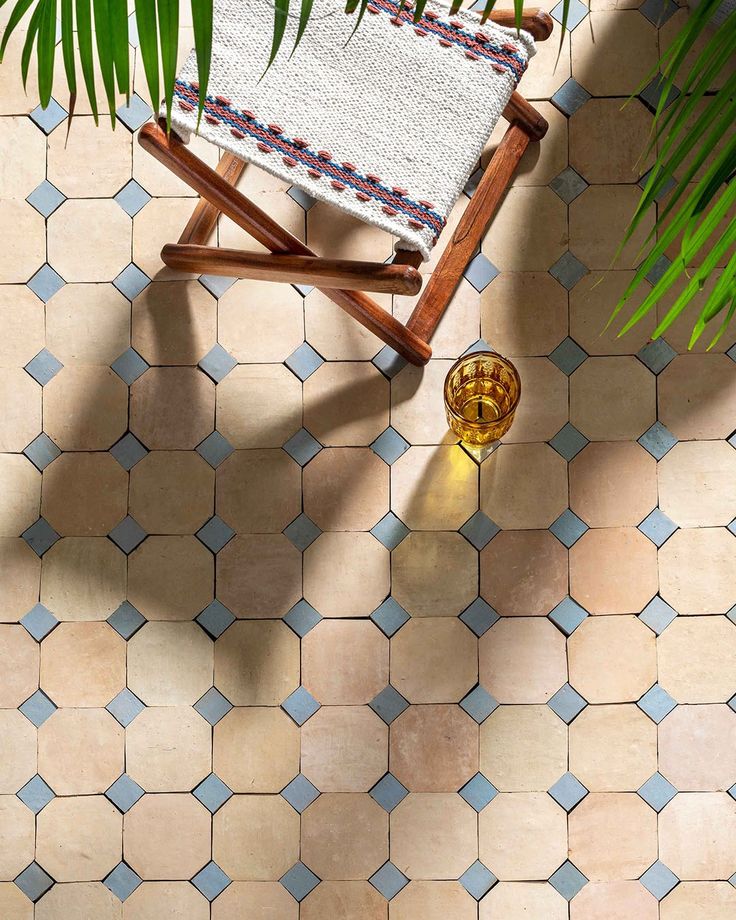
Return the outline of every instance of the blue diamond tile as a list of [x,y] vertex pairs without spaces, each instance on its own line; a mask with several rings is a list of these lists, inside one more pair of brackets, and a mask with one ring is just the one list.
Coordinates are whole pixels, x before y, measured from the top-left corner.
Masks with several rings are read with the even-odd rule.
[[642,533],[658,547],[661,547],[678,528],[674,522],[657,507],[638,525],[638,530]]
[[588,882],[587,877],[570,861],[566,860],[560,868],[549,878],[549,882],[567,901],[571,901]]
[[677,876],[663,863],[658,859],[652,866],[643,873],[639,880],[644,887],[660,902],[678,884],[679,880]]
[[322,532],[318,526],[305,514],[303,512],[285,528],[283,532],[296,548],[303,552]]
[[589,528],[572,510],[568,508],[550,525],[549,529],[558,540],[568,549],[572,547]]
[[[639,92],[639,97],[651,111],[655,111],[664,90],[663,79],[662,75],[658,75]],[[675,85],[669,91],[664,108],[665,110],[680,94],[679,90]]]
[[132,132],[136,131],[146,122],[150,119],[153,114],[153,110],[137,93],[133,93],[128,104],[121,105],[116,112],[117,118]]
[[657,594],[647,605],[639,615],[639,619],[643,622],[654,632],[659,636],[677,616],[677,612]]
[[142,712],[145,707],[141,700],[126,687],[105,707],[110,714],[125,728]]
[[125,863],[121,861],[108,875],[102,882],[120,901],[125,901],[141,884],[142,880],[138,874]]
[[389,596],[379,607],[374,610],[370,617],[386,636],[390,638],[410,619],[409,615],[394,598]]
[[60,455],[61,451],[48,435],[41,433],[23,450],[23,454],[41,471]]
[[207,633],[211,638],[216,640],[236,619],[230,610],[222,604],[219,600],[215,599],[196,617],[196,621]]
[[372,360],[373,365],[386,377],[390,380],[398,374],[408,362],[393,349],[389,345],[385,345]]
[[588,183],[571,167],[568,166],[549,183],[550,187],[566,204],[569,204],[583,192],[588,187]]
[[16,794],[17,796],[34,814],[38,814],[55,796],[54,792],[43,779],[40,775],[36,774],[33,778],[20,789]]
[[657,375],[666,368],[671,361],[677,356],[677,352],[662,338],[660,338],[647,344],[638,352],[637,356],[651,372]]
[[498,881],[496,877],[480,860],[476,860],[458,879],[460,883],[476,901],[480,901],[484,896]]
[[300,599],[283,617],[284,621],[301,639],[322,620],[322,616],[304,599]]
[[484,338],[479,338],[469,346],[465,350],[462,354],[463,357],[482,352],[494,351],[494,349]]
[[569,291],[590,271],[572,252],[566,251],[549,269],[549,273],[561,284]]
[[305,381],[310,376],[324,363],[324,359],[315,351],[309,343],[304,342],[290,355],[285,359],[284,363],[300,380]]
[[121,813],[126,813],[145,793],[144,789],[135,782],[131,777],[124,773],[109,787],[105,793],[106,798],[116,806]]
[[478,637],[482,636],[500,618],[497,612],[482,598],[478,596],[458,618]]
[[314,286],[298,284],[292,284],[291,286],[304,298],[310,294],[314,290]]
[[637,705],[644,712],[657,724],[663,720],[677,705],[674,699],[657,683],[638,700]]
[[494,279],[499,273],[498,269],[484,254],[480,253],[470,261],[464,273],[464,277],[478,292],[482,292]]
[[565,459],[569,461],[573,459],[589,442],[587,438],[570,423],[566,423],[563,427],[548,443]]
[[216,899],[228,886],[232,882],[226,874],[214,861],[211,861],[191,879],[192,883],[203,896],[210,902]]
[[301,189],[296,186],[292,186],[287,191],[287,195],[293,199],[305,211],[309,211],[316,202],[316,199]]
[[461,708],[479,724],[481,724],[497,708],[499,704],[495,698],[486,690],[482,686],[478,685],[463,698],[459,704]]
[[568,336],[550,353],[549,357],[552,362],[564,373],[569,376],[586,360],[587,354],[573,339]]
[[736,344],[732,345],[725,353],[732,361],[736,362]]
[[500,531],[501,528],[491,519],[481,511],[477,511],[460,529],[460,533],[478,550],[482,550]]
[[114,286],[131,302],[150,284],[151,280],[138,266],[131,262],[113,281]]
[[549,795],[568,813],[574,809],[587,795],[589,790],[570,772],[566,772],[548,791]]
[[652,456],[659,461],[677,443],[677,439],[661,422],[657,421],[638,439],[638,443]]
[[[664,200],[675,187],[677,183],[670,177],[664,184],[660,190],[655,196],[655,201],[660,202]],[[644,189],[649,179],[653,169],[649,169],[640,178],[637,184],[643,189]]]
[[110,452],[124,470],[129,471],[141,460],[147,455],[148,450],[132,433],[128,432],[114,445],[110,448]]
[[52,546],[60,539],[59,535],[43,517],[39,517],[38,520],[21,534],[22,537],[33,551],[40,557]]
[[135,47],[139,47],[139,37],[135,12],[128,15],[128,41],[131,46]]
[[67,111],[52,97],[48,106],[44,108],[39,104],[30,114],[31,119],[47,136],[67,118]]
[[218,515],[214,515],[197,531],[196,535],[201,542],[214,553],[218,553],[232,538],[236,532],[224,521]]
[[111,365],[112,370],[129,386],[143,374],[149,367],[148,363],[130,346]]
[[369,447],[383,460],[390,466],[409,449],[410,445],[393,427],[388,426]]
[[132,218],[151,200],[151,196],[141,187],[135,179],[131,179],[114,197],[115,202]]
[[665,256],[663,255],[658,258],[645,276],[645,279],[653,286],[662,278],[671,264],[671,261]]
[[652,808],[658,813],[666,806],[677,793],[677,789],[660,773],[656,771],[637,791],[639,796]]
[[47,349],[43,348],[24,368],[28,374],[42,386],[44,386],[63,368],[63,364],[53,355]]
[[397,778],[389,772],[382,777],[369,791],[370,796],[387,812],[389,813],[410,793]]
[[390,724],[409,707],[409,703],[393,686],[389,684],[370,701],[369,705],[373,710],[386,724]]
[[297,902],[301,902],[320,882],[320,879],[303,863],[299,861],[279,879],[280,884],[288,891]]
[[233,707],[231,703],[213,686],[195,703],[193,708],[208,722],[213,726],[217,724]]
[[735,713],[736,711],[736,693],[731,699],[729,699],[727,704]]
[[218,342],[199,362],[199,367],[216,383],[220,382],[237,366],[237,362],[229,352],[227,352]]
[[215,275],[204,274],[199,277],[199,281],[205,289],[217,299],[221,297],[230,289],[237,279],[231,277],[227,277]]
[[560,718],[567,724],[571,723],[588,704],[586,700],[567,682],[550,699],[547,704],[555,713]]
[[300,773],[280,792],[281,796],[300,814],[320,795],[319,791],[304,775]]
[[395,896],[409,883],[409,879],[391,862],[387,860],[369,879],[370,884],[385,898],[390,901]]
[[587,617],[588,613],[575,601],[571,597],[567,596],[551,611],[548,617],[566,636],[570,636],[575,630]]
[[733,799],[736,801],[736,783],[730,787],[727,791],[728,795]]
[[[568,31],[573,31],[588,14],[590,8],[579,0],[570,0],[568,8],[566,27]],[[562,24],[564,20],[564,2],[562,0],[552,10],[550,15],[559,23]]]
[[212,773],[194,789],[192,794],[213,814],[227,801],[232,797],[233,793],[231,789],[218,777]]
[[34,903],[40,899],[54,884],[53,880],[38,863],[34,861],[21,872],[14,880],[15,885]]
[[641,13],[657,28],[661,27],[666,21],[678,11],[679,7],[673,0],[645,0],[638,8]]
[[147,535],[141,526],[129,514],[115,527],[110,531],[109,536],[120,549],[128,555],[144,540]]
[[321,707],[319,703],[309,692],[305,687],[300,686],[287,697],[280,706],[300,727]]
[[25,200],[38,212],[47,218],[66,200],[66,196],[55,187],[52,183],[47,180],[43,180]]
[[283,449],[302,467],[311,461],[319,452],[323,448],[318,440],[314,438],[306,428],[303,427],[283,444]]
[[736,536],[736,518],[733,519],[727,526],[727,530],[735,536]]
[[44,605],[37,603],[32,609],[21,618],[20,623],[26,630],[37,642],[41,642],[58,624],[58,620]]
[[390,511],[369,531],[381,544],[389,550],[393,550],[403,541],[410,531],[403,523],[393,512]]
[[556,107],[566,115],[571,116],[575,112],[591,98],[591,94],[586,91],[575,79],[569,78],[555,94],[550,99]]
[[477,812],[482,811],[495,797],[499,792],[493,785],[482,773],[478,772],[459,790],[459,795]]

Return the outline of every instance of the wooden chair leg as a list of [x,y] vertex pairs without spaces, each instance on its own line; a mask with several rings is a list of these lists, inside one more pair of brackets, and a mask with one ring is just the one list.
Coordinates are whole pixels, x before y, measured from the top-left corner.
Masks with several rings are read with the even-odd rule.
[[[198,244],[203,245],[207,243],[216,225],[220,213],[217,208],[204,198],[200,198],[193,213],[179,238],[179,244]],[[232,186],[236,185],[246,165],[245,161],[227,152],[220,158],[215,171]]]

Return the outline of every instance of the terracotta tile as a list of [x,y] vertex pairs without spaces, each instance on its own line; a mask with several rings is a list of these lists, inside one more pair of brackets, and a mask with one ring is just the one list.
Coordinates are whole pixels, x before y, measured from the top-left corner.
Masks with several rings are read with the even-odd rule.
[[575,112],[569,121],[570,139],[570,165],[590,183],[633,183],[652,166],[653,154],[642,160],[642,156],[651,128],[652,116],[638,99],[631,100],[623,107],[620,99],[592,99]]
[[129,512],[148,533],[193,534],[213,515],[215,472],[197,453],[180,451],[152,451],[131,469]]
[[260,793],[278,793],[299,773],[300,737],[298,728],[284,712],[274,707],[240,707],[232,709],[215,727],[213,746],[213,771],[235,792]]
[[411,532],[393,551],[391,559],[392,595],[411,615],[416,617],[431,616],[458,616],[477,596],[478,573],[478,555],[474,547],[458,533],[437,531]]
[[617,357],[598,357],[589,359],[572,375],[570,385],[570,422],[592,441],[621,441],[634,440],[646,431],[656,420],[655,378],[645,366],[634,357],[621,356]]
[[[12,751],[12,756],[5,756],[0,763],[0,793],[12,795],[22,788],[37,772],[37,736],[35,728],[21,713],[10,709],[1,709],[0,714],[0,730],[6,751]],[[2,898],[0,894],[0,906],[2,906]]]
[[104,793],[125,769],[124,731],[115,719],[104,709],[58,709],[38,730],[38,772],[59,796],[73,796]]
[[655,545],[635,528],[622,527],[588,530],[570,550],[570,594],[589,612],[595,614],[615,614],[639,612],[657,592],[657,553]]
[[269,621],[235,622],[220,638],[215,645],[215,683],[230,702],[237,706],[267,705],[277,706],[299,685],[299,639],[284,623]]
[[453,792],[443,793],[411,793],[391,812],[391,860],[411,879],[455,878],[460,876],[478,858],[477,823],[475,811],[461,798]]
[[728,611],[736,599],[736,546],[732,537],[726,529],[703,528],[677,531],[660,550],[659,563],[660,593],[680,614],[716,614]]
[[695,915],[703,920],[728,920],[736,908],[736,892],[727,882],[706,882],[698,884],[683,882],[661,903],[660,912],[661,920],[688,920]]
[[516,412],[511,430],[504,436],[504,444],[550,440],[568,421],[569,412],[568,379],[549,359],[532,357],[515,358],[515,364],[524,384],[524,395]]
[[480,771],[501,792],[543,792],[550,788],[567,770],[567,745],[568,731],[564,723],[547,706],[539,705],[511,706],[501,705],[482,724],[480,730]]
[[440,408],[443,404],[443,395],[445,378],[453,362],[435,359],[423,368],[408,365],[393,379],[391,387],[392,405],[391,420],[392,426],[412,444],[429,444],[452,443],[458,439],[448,428],[446,418]]
[[[240,362],[279,362],[284,360],[304,341],[304,326],[302,296],[290,285],[244,279],[236,281],[219,300],[217,305],[218,325],[218,340],[229,353]],[[354,321],[350,320],[351,324],[360,328]]]
[[657,461],[636,442],[621,441],[617,442],[595,442],[588,445],[570,462],[570,508],[592,528],[635,527],[657,506]]
[[214,429],[215,393],[214,383],[197,368],[179,367],[154,367],[147,371],[132,384],[130,391],[130,425],[133,432],[150,449],[192,449]]
[[0,526],[3,536],[16,537],[35,521],[38,515],[41,490],[41,476],[32,464],[23,456],[15,456],[11,454],[0,454],[0,470],[5,487],[0,510]]
[[732,683],[731,675],[736,672],[736,638],[730,624],[722,617],[677,618],[657,640],[658,669],[659,679],[679,703],[706,703],[725,702],[731,697]]
[[705,793],[683,793],[676,796],[659,816],[659,858],[682,880],[726,879],[732,870],[736,853],[736,802],[723,792]]
[[132,246],[133,262],[152,279],[164,281],[193,278],[192,274],[173,270],[165,266],[160,257],[161,248],[167,243],[176,242],[190,217],[193,209],[191,200],[184,198],[153,198],[135,217],[132,222]]
[[512,186],[506,193],[491,227],[482,244],[482,250],[495,266],[503,271],[545,271],[559,259],[567,249],[568,239],[567,209],[563,201],[548,187],[532,187]]
[[103,795],[89,796],[57,797],[46,806],[36,818],[37,830],[36,859],[57,882],[101,880],[116,866],[122,855],[122,815]]
[[546,616],[566,595],[568,590],[567,551],[559,541],[546,531],[504,531],[496,536],[480,555],[480,575],[481,595],[503,616]]
[[189,794],[162,794],[142,797],[124,816],[124,831],[123,840],[125,861],[145,880],[153,879],[188,880],[210,860],[211,844],[211,819],[207,809]]
[[191,885],[185,882],[145,882],[124,901],[124,920],[160,920],[163,916],[169,920],[209,920],[210,910],[208,900]]
[[148,706],[192,705],[212,686],[213,664],[212,642],[196,623],[180,623],[154,622],[143,626],[128,642],[128,687]]
[[389,424],[389,382],[372,364],[363,362],[328,362],[320,366],[304,383],[304,425],[324,446],[362,446],[370,444]]
[[[563,809],[546,793],[501,793],[478,815],[480,860],[502,881],[547,879],[565,860],[567,853],[567,818]],[[539,840],[545,840],[545,847],[540,849]]]
[[254,880],[275,881],[291,868],[299,857],[300,818],[296,811],[279,795],[252,796],[235,795],[215,815],[213,819],[213,859],[232,880]]
[[125,641],[106,623],[61,623],[43,642],[41,648],[40,687],[59,707],[104,707],[125,685],[125,668],[126,648]]
[[111,199],[69,199],[47,219],[47,241],[48,261],[67,282],[93,282],[112,281],[130,263],[132,219]]
[[207,722],[194,710],[187,706],[150,707],[143,710],[127,728],[125,744],[127,774],[147,792],[157,792],[188,791],[196,787],[211,771],[211,729]]
[[571,723],[569,730],[569,770],[592,792],[612,792],[635,791],[657,770],[657,728],[654,722],[634,704],[589,706]]
[[[568,133],[566,116],[548,101],[534,101],[534,108],[539,112],[549,125],[544,144],[530,145],[522,157],[514,174],[514,186],[545,186],[568,165]],[[481,158],[482,166],[486,168],[493,153],[502,139],[508,127],[506,120],[502,118],[496,125],[486,145]],[[539,58],[535,56],[535,61],[528,73],[536,73],[539,68]],[[534,98],[533,90],[528,89],[525,74],[524,89],[526,95]],[[537,46],[541,53],[542,43]],[[562,71],[562,63],[558,68]]]
[[75,882],[71,883],[56,884],[36,906],[36,915],[39,920],[62,920],[69,917],[77,917],[83,920],[94,917],[98,920],[123,920],[123,906],[117,897],[100,882]]
[[[637,881],[615,880],[606,882],[594,881],[588,883],[570,903],[570,920],[628,920],[634,916],[641,920],[658,920],[657,900]],[[662,903],[662,911],[668,901]]]
[[568,640],[570,683],[590,703],[616,703],[637,701],[655,682],[657,677],[655,637],[653,633],[634,616],[587,618]]
[[301,771],[323,792],[367,792],[387,770],[388,752],[388,728],[368,706],[324,706],[301,727]]
[[[46,145],[43,135],[29,119],[21,117],[5,117],[3,121],[3,136],[0,146],[4,166],[0,172],[0,195],[4,199],[25,199],[45,177],[45,155]],[[22,156],[17,155],[22,151]]]
[[389,552],[368,532],[328,532],[321,535],[304,551],[304,596],[323,617],[367,617],[384,600],[390,589]]
[[191,620],[212,601],[214,594],[214,561],[211,553],[193,536],[178,536],[166,537],[152,536],[130,555],[128,562],[128,599],[148,620]]
[[481,467],[481,509],[503,529],[531,529],[548,527],[567,508],[567,465],[564,459],[545,443],[530,444],[503,444]]
[[194,281],[156,282],[148,286],[132,303],[132,345],[149,364],[163,365],[195,365],[215,344],[217,337],[217,301],[202,285]]
[[[227,888],[211,905],[212,920],[297,920],[299,914],[300,906],[279,882],[233,882]],[[306,906],[306,901],[301,909],[304,917]],[[320,891],[326,886],[323,884],[317,887]]]
[[658,387],[660,420],[678,439],[720,439],[730,436],[736,409],[736,375],[733,371],[733,363],[723,355],[710,354],[704,355],[687,354],[676,357],[661,374]]
[[5,243],[0,259],[0,275],[5,283],[17,283],[24,284],[41,266],[46,258],[44,235],[45,219],[23,200],[13,199],[0,200],[0,231]]
[[6,665],[0,673],[0,708],[16,708],[30,696],[38,686],[39,646],[26,631],[23,627],[15,625],[0,625],[0,656]]
[[0,366],[9,366],[24,367],[45,345],[44,319],[44,306],[28,287],[17,285],[4,284],[0,289]]
[[301,475],[299,466],[282,450],[260,449],[234,452],[218,467],[216,486],[216,512],[240,533],[281,532],[301,511]]
[[465,712],[455,705],[426,705],[410,707],[392,723],[390,738],[390,770],[411,792],[447,792],[459,790],[478,770],[478,727]]
[[11,881],[34,859],[34,842],[35,826],[33,813],[14,795],[1,795],[0,800],[0,878]]
[[472,898],[457,881],[428,881],[414,880],[393,898],[389,905],[389,920],[412,920],[417,917],[421,917],[425,920],[442,920],[446,917],[451,917],[455,920],[476,920],[476,905]]
[[388,859],[388,815],[368,794],[335,794],[327,793],[320,796],[302,815],[301,848],[301,858],[321,879],[344,880],[368,879]]
[[391,643],[391,684],[411,703],[435,703],[458,702],[468,693],[477,682],[478,673],[477,656],[477,640],[473,634],[459,619],[442,617],[412,619],[396,634]]
[[[569,814],[569,858],[587,878],[594,881],[636,880],[657,858],[657,815],[636,793],[598,793],[592,792]],[[669,866],[662,856],[661,846],[659,856]]]
[[55,530],[63,536],[105,536],[125,517],[127,510],[128,475],[109,453],[64,453],[44,470],[41,513]]
[[389,683],[389,641],[372,622],[362,621],[322,620],[302,640],[302,683],[322,705],[358,705],[370,702]]
[[594,271],[575,286],[570,293],[570,335],[588,354],[600,356],[634,355],[648,342],[656,326],[656,314],[653,310],[622,337],[618,335],[629,315],[643,302],[648,286],[644,285],[631,298],[621,314],[606,328],[615,308],[635,273],[629,270],[617,270]]
[[[596,185],[588,188],[569,205],[569,248],[587,268],[605,270],[609,268],[616,255],[642,191],[636,185]],[[640,260],[639,253],[654,222],[653,214],[649,212],[645,215],[616,260],[616,266],[620,269],[631,269],[636,267]]]
[[389,258],[392,252],[391,235],[377,228],[369,226],[355,218],[338,210],[323,202],[317,202],[307,213],[307,243],[319,255],[330,258],[339,258],[383,262]]
[[480,664],[480,682],[500,703],[546,703],[567,680],[567,668],[564,637],[549,620],[524,617],[513,619],[502,619],[479,640]]
[[[313,289],[304,299],[305,338],[328,361],[342,360],[347,361],[371,360],[383,346],[383,342],[356,321],[317,289]],[[391,296],[372,293],[371,297],[390,312],[391,308]],[[269,314],[272,309],[269,302]]]
[[437,447],[411,447],[392,466],[391,474],[392,496],[392,510],[411,530],[454,530],[462,526],[478,508],[478,476],[476,464],[459,446],[441,446]]
[[298,549],[283,534],[238,534],[216,555],[218,599],[236,616],[246,618],[268,618],[285,614],[302,597],[302,558]]
[[126,598],[126,557],[110,540],[100,537],[65,537],[58,541],[44,554],[42,568],[41,601],[59,620],[74,621],[107,619]]
[[547,356],[566,336],[568,331],[567,296],[564,288],[547,272],[501,272],[481,295],[481,335],[503,354],[511,356]]
[[41,560],[22,538],[12,538],[0,537],[0,622],[14,622],[20,619],[35,603],[38,597],[41,568]]
[[47,179],[69,198],[112,198],[127,182],[131,177],[132,136],[126,131],[99,130],[92,116],[76,115],[72,131],[55,131],[47,138],[48,158]]
[[0,368],[0,397],[6,409],[0,422],[0,450],[10,452],[21,452],[41,431],[41,388],[22,368]]
[[[137,181],[152,195],[157,197],[196,196],[196,192],[160,163],[137,143],[133,143],[133,174]],[[218,161],[219,149],[202,137],[192,136],[188,145],[189,150],[214,169]]]
[[541,882],[501,882],[492,889],[479,905],[479,920],[495,920],[500,917],[506,920],[525,920],[532,917],[542,917],[546,920],[567,920],[567,904],[551,885]]
[[[322,881],[300,905],[302,920],[317,920],[329,916],[338,916],[344,920],[386,920],[387,916],[388,904],[381,894],[366,881],[330,881]],[[214,920],[219,919],[213,915]]]
[[302,407],[302,385],[296,376],[285,366],[278,364],[251,364],[236,366],[217,387],[217,428],[235,448],[280,447],[301,427]]
[[680,705],[663,720],[659,727],[659,769],[680,792],[700,791],[707,792],[727,790],[732,784],[733,776],[736,772],[736,726],[732,711],[724,704],[711,705]]
[[[441,319],[432,337],[432,351],[434,359],[449,358],[453,360],[480,336],[480,294],[466,279],[461,279],[444,315]],[[405,324],[418,300],[418,296],[412,298],[394,295],[393,302],[393,315]],[[420,265],[419,272],[426,273],[433,270],[433,261]],[[449,221],[444,233],[452,232]]]
[[303,475],[304,511],[322,530],[369,530],[389,511],[389,466],[369,448],[325,448],[305,467]]
[[712,441],[690,441],[677,443],[662,459],[657,468],[661,510],[682,527],[715,526],[725,526],[730,522],[736,502],[736,455],[726,442]]
[[[626,96],[635,92],[640,83],[648,79],[656,64],[658,52],[657,31],[647,19],[636,15],[636,11],[607,11],[593,12],[572,37],[572,65],[576,79],[591,93],[598,95],[611,95]],[[607,59],[600,49],[605,47],[615,47],[621,50],[615,61]]]

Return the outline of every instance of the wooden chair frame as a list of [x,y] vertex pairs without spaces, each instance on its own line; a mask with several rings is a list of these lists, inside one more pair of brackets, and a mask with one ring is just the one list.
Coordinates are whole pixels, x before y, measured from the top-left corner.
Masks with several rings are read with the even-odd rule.
[[[391,264],[321,258],[234,187],[247,163],[231,154],[223,154],[215,171],[195,156],[173,132],[169,136],[161,125],[147,123],[139,133],[139,144],[201,196],[178,242],[164,245],[161,255],[164,263],[175,270],[313,285],[414,365],[424,365],[431,356],[430,340],[499,204],[530,141],[538,141],[547,133],[547,121],[516,91],[503,114],[510,124],[488,165],[469,204],[447,244],[406,326],[365,294],[364,290],[414,295],[421,289],[420,253],[400,249]],[[266,254],[207,246],[220,214],[226,215],[271,252]],[[538,41],[547,39],[552,31],[552,20],[544,11],[533,9],[523,12],[522,25]],[[493,11],[493,22],[514,27],[514,11]]]

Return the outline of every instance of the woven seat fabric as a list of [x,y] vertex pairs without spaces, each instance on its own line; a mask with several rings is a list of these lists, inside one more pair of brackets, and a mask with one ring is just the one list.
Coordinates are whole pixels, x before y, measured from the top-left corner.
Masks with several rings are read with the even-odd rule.
[[[409,8],[400,13],[393,0],[372,0],[363,21],[354,36],[355,17],[344,15],[344,0],[315,0],[314,16],[295,54],[289,57],[299,19],[290,16],[281,53],[267,70],[275,11],[267,0],[215,0],[214,39],[207,103],[198,133],[214,144],[361,219],[395,235],[399,247],[420,251],[425,261],[535,49],[531,35],[480,23],[480,16],[466,11],[450,16],[448,8],[429,0],[419,24],[415,25]],[[173,127],[185,139],[197,129],[197,66],[192,52],[177,79],[172,116]]]

